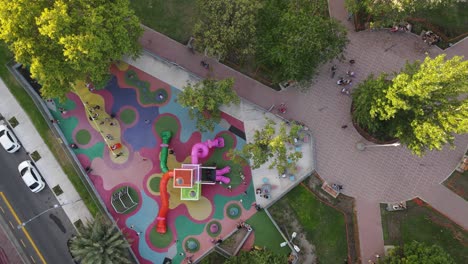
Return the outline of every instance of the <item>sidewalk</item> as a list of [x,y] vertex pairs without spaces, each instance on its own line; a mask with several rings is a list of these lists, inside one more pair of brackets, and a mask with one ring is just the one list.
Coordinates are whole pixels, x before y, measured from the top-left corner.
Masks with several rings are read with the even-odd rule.
[[64,205],[62,207],[72,223],[80,220],[84,223],[93,218],[84,203],[53,155],[43,140],[37,132],[29,117],[24,111],[10,92],[3,81],[4,80],[0,80],[0,112],[7,120],[14,116],[20,124],[13,129],[23,148],[30,153],[37,151],[42,158],[36,162],[36,166],[42,174],[49,188],[51,189],[58,184],[63,191],[62,195],[56,196],[59,203]]

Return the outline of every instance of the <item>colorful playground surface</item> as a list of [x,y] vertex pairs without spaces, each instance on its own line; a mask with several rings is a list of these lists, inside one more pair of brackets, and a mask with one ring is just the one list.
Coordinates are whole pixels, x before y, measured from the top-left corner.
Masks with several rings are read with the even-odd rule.
[[[84,168],[88,169],[90,179],[120,228],[131,243],[132,249],[141,263],[163,263],[166,257],[174,263],[187,263],[188,258],[197,259],[215,246],[214,241],[227,237],[236,227],[240,221],[248,221],[257,211],[255,207],[256,195],[250,166],[237,164],[227,158],[228,149],[241,149],[246,142],[243,122],[223,112],[223,122],[216,126],[213,132],[197,132],[195,121],[190,119],[187,111],[174,101],[180,90],[125,63],[120,63],[111,68],[111,75],[105,87],[95,87],[91,84],[78,83],[74,92],[67,95],[67,100],[63,102],[56,100],[46,102],[69,144],[73,144],[73,150]],[[248,241],[251,247],[257,241],[255,232]]]

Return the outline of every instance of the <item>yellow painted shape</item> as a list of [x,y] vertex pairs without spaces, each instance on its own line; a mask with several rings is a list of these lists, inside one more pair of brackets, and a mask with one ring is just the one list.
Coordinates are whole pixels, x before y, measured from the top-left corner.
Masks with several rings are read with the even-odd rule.
[[[121,164],[125,163],[128,159],[129,155],[129,149],[121,142],[120,125],[117,119],[111,119],[109,114],[105,110],[105,102],[101,95],[90,92],[83,81],[78,81],[75,86],[75,92],[80,98],[84,104],[85,109],[88,121],[95,130],[99,132],[110,151],[110,158],[114,163]],[[123,147],[114,151],[110,150],[110,147],[119,142]],[[96,120],[91,121],[88,117],[95,115],[97,112],[98,116]],[[100,106],[100,109],[96,110],[93,109],[94,106]],[[105,138],[109,134],[113,138],[111,139]],[[121,156],[117,157],[118,152],[123,154]],[[114,126],[109,125],[111,122],[115,124]]]
[[119,61],[115,64],[117,68],[121,71],[127,71],[129,67],[129,63],[128,65],[127,63],[122,61]]
[[[26,237],[34,249],[36,253],[39,257],[41,261],[45,264],[47,263],[41,253],[32,239],[30,235],[25,226],[22,229]],[[7,199],[3,192],[0,192],[0,195],[4,201],[10,211],[14,217],[18,225],[22,223],[10,203]]]

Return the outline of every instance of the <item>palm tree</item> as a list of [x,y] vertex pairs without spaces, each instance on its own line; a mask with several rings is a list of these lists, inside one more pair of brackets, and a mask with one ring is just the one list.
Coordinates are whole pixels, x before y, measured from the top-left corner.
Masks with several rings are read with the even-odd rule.
[[79,230],[80,232],[77,236],[72,239],[70,245],[70,251],[75,260],[79,261],[84,264],[94,264],[131,263],[128,257],[128,252],[129,244],[122,236],[118,229],[109,221],[101,217],[97,217],[94,221],[89,223]]

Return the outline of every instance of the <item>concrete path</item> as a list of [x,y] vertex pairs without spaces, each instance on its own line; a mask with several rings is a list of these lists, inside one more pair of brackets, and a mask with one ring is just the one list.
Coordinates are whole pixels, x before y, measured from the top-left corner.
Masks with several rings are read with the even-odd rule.
[[57,200],[63,205],[62,207],[72,223],[80,219],[84,223],[93,218],[87,208],[81,200],[79,195],[71,183],[48,147],[38,133],[31,121],[29,117],[24,111],[10,92],[3,81],[4,80],[0,80],[0,112],[8,121],[11,117],[15,117],[20,124],[14,128],[14,132],[25,149],[30,153],[37,151],[41,157],[35,164],[45,179],[48,187],[51,188],[59,184],[61,189],[63,190],[63,194],[57,196]]
[[357,219],[359,230],[359,240],[360,244],[361,256],[362,263],[368,264],[368,260],[376,261],[376,255],[383,255],[384,243],[382,229],[381,217],[380,208],[380,204],[373,201],[366,200],[362,199],[356,199],[355,207],[357,214]]
[[[323,66],[314,80],[313,84],[306,94],[293,89],[278,92],[222,64],[198,54],[193,54],[184,46],[151,29],[145,28],[144,34],[140,40],[141,45],[150,52],[176,64],[201,77],[214,77],[219,79],[230,77],[235,79],[235,89],[239,95],[264,108],[284,102],[289,106],[285,117],[304,122],[312,131],[316,140],[317,171],[326,181],[344,184],[344,194],[355,197],[362,211],[358,211],[358,222],[361,239],[361,259],[366,262],[377,253],[383,253],[383,245],[381,225],[374,224],[369,228],[366,223],[376,223],[381,213],[377,210],[379,202],[397,202],[414,198],[432,190],[433,186],[442,182],[449,176],[464,153],[468,144],[468,135],[457,136],[455,141],[456,149],[446,147],[441,151],[428,152],[424,157],[417,157],[404,147],[370,148],[364,151],[357,151],[356,146],[357,142],[367,143],[352,126],[350,112],[351,98],[342,95],[336,81],[330,78],[331,63]],[[338,0],[329,2],[331,15],[341,21],[347,28],[350,42],[344,54],[348,60],[354,58],[357,62],[352,69],[357,75],[353,83],[358,83],[370,74],[384,72],[392,73],[401,69],[406,61],[423,60],[426,55],[435,56],[443,52],[437,47],[428,46],[416,35],[408,33],[391,33],[386,30],[373,32],[369,31],[354,32],[354,28],[351,22],[347,21],[347,12],[344,8],[344,0]],[[446,51],[449,56],[466,54],[468,43],[467,39]],[[342,75],[351,68],[348,64],[334,61],[338,66],[337,77]],[[443,204],[449,192],[435,197],[430,202]],[[207,70],[200,66],[201,59],[210,63],[211,69]],[[457,218],[453,210],[447,210],[447,216]],[[347,129],[341,129],[342,125],[348,125]]]

